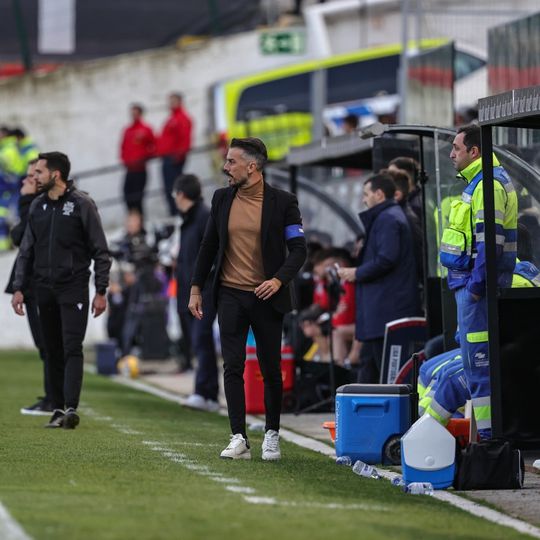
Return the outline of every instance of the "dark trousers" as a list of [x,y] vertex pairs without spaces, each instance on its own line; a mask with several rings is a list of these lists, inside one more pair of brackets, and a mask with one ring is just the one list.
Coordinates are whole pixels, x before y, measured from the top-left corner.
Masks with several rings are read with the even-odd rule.
[[380,373],[382,361],[384,338],[380,338],[376,339],[362,341],[362,348],[360,354],[358,374],[358,383],[369,384],[378,384],[380,380]]
[[192,352],[197,359],[197,367],[195,381],[195,393],[203,397],[214,401],[218,401],[218,377],[217,360],[212,329],[213,322],[216,316],[216,311],[213,302],[203,303],[204,309],[204,315],[202,320],[195,319],[189,311],[179,311],[179,317],[188,355]]
[[40,357],[43,362],[44,399],[50,403],[52,393],[50,381],[47,354],[44,343],[40,324],[38,306],[35,296],[27,293],[25,296],[25,304],[27,317],[32,337],[35,345],[38,350]]
[[258,299],[254,293],[221,286],[218,298],[218,317],[224,366],[224,388],[227,401],[230,424],[232,433],[246,436],[245,415],[244,369],[246,354],[246,340],[250,325],[256,341],[258,359],[264,382],[264,399],[266,415],[266,429],[279,430],[282,398],[281,349],[281,339],[283,323],[283,314],[279,313],[266,301]]
[[125,203],[128,210],[138,210],[142,216],[143,213],[143,203],[144,191],[147,180],[147,174],[146,170],[142,171],[130,171],[126,171],[123,189]]
[[164,156],[162,162],[162,169],[163,183],[166,201],[169,209],[169,213],[172,217],[177,214],[177,209],[175,201],[172,195],[175,180],[182,174],[185,162],[185,160],[179,161],[175,161],[171,156]]
[[83,372],[83,342],[86,330],[89,304],[88,297],[88,290],[83,287],[75,290],[59,292],[46,287],[38,287],[36,292],[38,305],[41,330],[48,360],[49,376],[51,387],[51,400],[53,407],[58,409],[77,408],[79,401],[82,384]]

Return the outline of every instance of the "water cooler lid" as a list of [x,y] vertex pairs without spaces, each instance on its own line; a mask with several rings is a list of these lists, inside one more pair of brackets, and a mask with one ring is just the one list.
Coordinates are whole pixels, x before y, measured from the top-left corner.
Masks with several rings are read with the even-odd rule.
[[446,428],[429,415],[425,414],[415,422],[402,438],[402,464],[423,471],[438,470],[448,467],[454,463],[455,459],[455,438],[450,434]]
[[336,393],[345,395],[349,394],[380,395],[410,395],[412,388],[409,384],[349,384],[338,387]]

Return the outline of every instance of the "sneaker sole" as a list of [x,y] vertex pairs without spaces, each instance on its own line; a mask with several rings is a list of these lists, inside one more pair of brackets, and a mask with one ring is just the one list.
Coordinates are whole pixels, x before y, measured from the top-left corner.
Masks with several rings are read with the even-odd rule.
[[70,415],[65,415],[62,422],[62,427],[65,429],[75,429],[78,424],[80,423],[80,419],[78,415],[74,414],[68,414]]
[[46,411],[30,410],[22,408],[21,407],[20,412],[22,415],[41,416],[51,416],[53,413],[53,411]]
[[220,458],[223,459],[234,460],[241,459],[250,460],[251,458],[251,453],[249,452],[247,452],[242,454],[232,457],[234,456],[226,456],[220,455]]
[[267,461],[277,461],[281,460],[281,455],[277,455],[279,456],[262,456],[262,460]]

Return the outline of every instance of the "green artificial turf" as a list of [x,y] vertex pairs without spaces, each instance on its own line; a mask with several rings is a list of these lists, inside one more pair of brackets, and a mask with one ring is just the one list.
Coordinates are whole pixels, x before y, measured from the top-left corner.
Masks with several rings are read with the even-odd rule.
[[[41,387],[41,366],[34,353],[4,351],[0,353],[1,384],[0,401],[0,500],[30,536],[37,540],[120,539],[306,539],[449,539],[509,539],[523,537],[512,530],[494,525],[429,497],[406,495],[386,481],[359,478],[348,468],[337,466],[327,457],[282,441],[282,462],[263,462],[260,457],[262,434],[251,434],[253,457],[251,461],[227,461],[219,459],[219,452],[228,442],[228,420],[220,415],[194,411],[118,384],[103,377],[85,374],[81,408],[81,424],[75,431],[43,429],[46,418],[19,415],[19,408],[30,403]],[[250,494],[228,491],[227,485],[255,490]],[[250,502],[244,497],[260,497],[265,504]]]

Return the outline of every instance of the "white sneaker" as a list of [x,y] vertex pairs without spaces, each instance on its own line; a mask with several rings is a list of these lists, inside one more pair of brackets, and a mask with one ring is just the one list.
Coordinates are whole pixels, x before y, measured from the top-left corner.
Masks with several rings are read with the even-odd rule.
[[224,459],[251,459],[251,454],[250,449],[246,440],[242,434],[233,434],[231,438],[229,445],[221,452],[220,457]]
[[204,397],[200,395],[196,394],[192,394],[186,399],[185,406],[196,409],[203,410],[207,410],[206,407],[206,401]]
[[210,400],[212,399],[207,399],[205,403],[205,410],[209,411],[210,412],[218,412],[220,409],[220,405],[218,401]]
[[264,440],[262,446],[262,460],[277,460],[281,459],[281,455],[279,443],[279,433],[274,430],[268,430],[265,434]]

